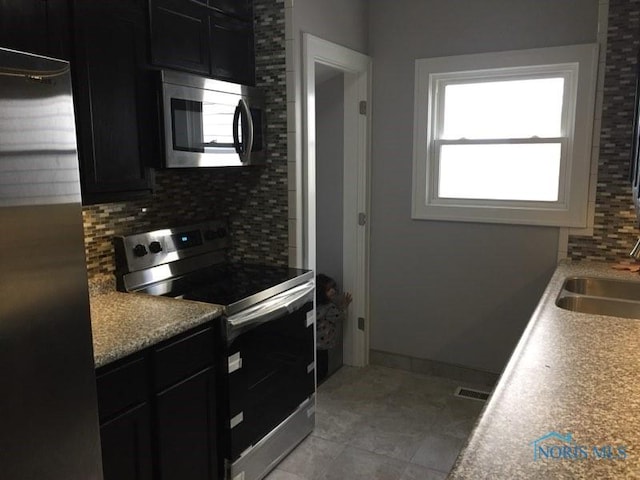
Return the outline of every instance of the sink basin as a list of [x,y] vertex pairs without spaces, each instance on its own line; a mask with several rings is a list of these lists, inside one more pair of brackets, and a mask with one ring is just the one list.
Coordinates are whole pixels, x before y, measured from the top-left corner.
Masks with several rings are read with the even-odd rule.
[[572,277],[565,280],[561,291],[556,301],[557,306],[564,309],[583,313],[636,319],[640,319],[640,282],[627,281],[593,277]]
[[567,279],[563,285],[563,289],[570,292],[582,295],[620,299],[631,300],[640,302],[640,282],[617,280],[593,277],[573,277]]
[[640,319],[640,302],[614,300],[603,298],[583,296],[561,296],[556,302],[557,306],[564,309],[588,314],[603,315],[627,318],[636,319]]

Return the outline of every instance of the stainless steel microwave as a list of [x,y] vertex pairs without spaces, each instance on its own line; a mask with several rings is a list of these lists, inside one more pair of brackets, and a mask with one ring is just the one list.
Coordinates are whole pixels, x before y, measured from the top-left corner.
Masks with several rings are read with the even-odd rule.
[[265,130],[264,95],[256,88],[173,71],[161,71],[164,133],[164,167],[171,168],[247,166],[264,163],[265,155]]

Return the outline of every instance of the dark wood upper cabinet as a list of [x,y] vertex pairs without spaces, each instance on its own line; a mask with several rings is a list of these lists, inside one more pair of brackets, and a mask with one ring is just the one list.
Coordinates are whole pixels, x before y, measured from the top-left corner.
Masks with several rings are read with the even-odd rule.
[[151,0],[150,5],[151,53],[153,64],[160,66],[182,69],[207,75],[210,71],[209,32],[209,12],[198,3],[182,0]]
[[255,81],[254,36],[252,17],[252,1],[246,0],[150,0],[151,57],[153,65],[201,74],[224,80],[253,85]]
[[251,85],[255,84],[255,62],[253,29],[244,22],[219,14],[213,13],[210,18],[211,45],[212,49],[211,74],[215,77],[226,80]]
[[69,9],[68,0],[0,0],[0,46],[17,50],[68,60],[70,56]]
[[252,0],[208,0],[208,5],[213,8],[217,9],[226,14],[238,17],[247,21],[252,21]]
[[73,32],[74,52],[72,66],[83,201],[86,204],[128,199],[149,193],[152,187],[152,173],[149,167],[157,156],[158,114],[153,72],[148,68],[147,56],[148,52],[146,4],[145,0],[73,0]]

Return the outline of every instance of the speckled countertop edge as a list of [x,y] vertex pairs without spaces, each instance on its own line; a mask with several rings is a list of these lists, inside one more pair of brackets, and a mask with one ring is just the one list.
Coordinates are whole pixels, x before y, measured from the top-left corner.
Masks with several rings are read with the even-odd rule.
[[212,320],[222,315],[223,307],[219,305],[132,293],[116,292],[113,280],[108,277],[99,277],[91,280],[89,284],[89,292],[95,368],[99,368],[199,325]]
[[[453,479],[515,479],[566,478],[576,479],[607,478],[640,478],[640,324],[637,320],[573,312],[556,307],[555,302],[566,278],[574,276],[590,276],[640,281],[638,273],[616,270],[609,263],[564,261],[559,264],[506,367],[493,393],[448,478]],[[534,441],[553,431],[564,435],[570,432],[575,445],[588,447],[590,457],[574,459],[534,459]],[[596,459],[591,447],[601,447],[611,445],[615,454],[619,446],[625,447],[625,459]]]

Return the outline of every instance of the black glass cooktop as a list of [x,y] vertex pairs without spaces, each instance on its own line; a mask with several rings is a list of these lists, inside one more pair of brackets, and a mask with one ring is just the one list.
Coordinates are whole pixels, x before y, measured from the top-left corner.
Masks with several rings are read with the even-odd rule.
[[271,288],[297,278],[305,274],[307,270],[284,267],[248,264],[226,263],[204,268],[179,277],[173,278],[151,286],[140,292],[155,295],[160,295],[223,305],[227,306],[246,299]]

